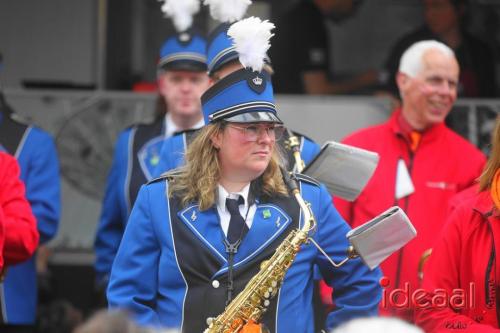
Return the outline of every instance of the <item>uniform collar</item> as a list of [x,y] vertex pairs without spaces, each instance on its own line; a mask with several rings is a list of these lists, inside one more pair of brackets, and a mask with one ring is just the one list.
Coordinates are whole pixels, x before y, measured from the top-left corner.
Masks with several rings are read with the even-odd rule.
[[498,209],[495,209],[495,206],[491,197],[490,191],[489,190],[485,190],[485,191],[480,192],[477,196],[474,203],[473,204],[473,209],[479,213],[484,217],[486,218],[490,216],[499,217],[500,213]]
[[244,200],[244,209],[247,209],[249,200],[248,199],[249,192],[250,188],[250,183],[249,183],[239,192],[233,192],[229,193],[222,185],[218,184],[217,193],[217,205],[221,210],[225,212],[226,210],[226,198],[236,199],[238,196],[242,196]]
[[[393,132],[397,135],[404,137],[408,142],[412,142],[407,139],[407,135],[413,130],[410,124],[405,120],[404,121],[405,124],[402,124],[400,119],[403,119],[402,112],[401,108],[396,108],[391,116],[389,120],[389,126]],[[420,142],[437,139],[441,135],[446,126],[444,122],[442,122],[431,127],[422,132]]]
[[[168,111],[165,116],[164,124],[165,138],[171,137],[174,133],[182,131],[182,129],[177,126],[174,122],[170,113]],[[194,129],[198,129],[204,126],[204,122],[203,117],[191,128]]]
[[[237,269],[247,264],[273,244],[275,240],[287,230],[290,224],[294,221],[293,217],[297,217],[297,223],[300,224],[300,208],[293,202],[288,206],[289,200],[285,202],[278,200],[274,201],[273,198],[268,202],[259,203],[256,201],[252,203],[252,191],[249,186],[246,196],[239,192],[250,205],[256,205],[256,210],[253,217],[252,226],[243,240],[234,259],[234,267]],[[196,203],[177,212],[177,215],[187,228],[205,245],[221,264],[220,269],[213,275],[216,276],[227,273],[228,267],[227,254],[221,237],[222,233],[218,209],[215,205],[209,209],[201,211]],[[220,204],[225,210],[225,200],[226,196],[216,194],[216,204]],[[217,192],[223,192],[221,189]]]

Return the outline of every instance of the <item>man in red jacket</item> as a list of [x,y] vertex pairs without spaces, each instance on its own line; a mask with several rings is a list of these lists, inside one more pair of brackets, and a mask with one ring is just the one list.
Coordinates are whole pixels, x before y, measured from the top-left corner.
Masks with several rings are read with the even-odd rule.
[[381,266],[385,277],[382,282],[384,289],[380,313],[396,315],[408,320],[412,319],[412,293],[419,287],[418,270],[418,263],[424,251],[431,247],[445,220],[448,199],[456,193],[470,186],[480,174],[485,161],[484,155],[470,143],[446,127],[444,121],[456,100],[459,67],[453,51],[442,43],[428,40],[416,43],[409,47],[402,56],[398,73],[396,78],[402,99],[402,107],[394,111],[391,117],[386,123],[361,130],[344,139],[344,143],[377,152],[380,156],[380,162],[373,176],[360,196],[353,202],[347,202],[338,198],[334,199],[335,205],[344,218],[354,227],[358,226],[378,215],[391,206],[398,205],[405,211],[417,230],[417,237],[400,250],[389,257]]
[[36,222],[29,204],[25,197],[25,189],[24,185],[20,179],[20,169],[15,159],[8,154],[0,152],[0,269],[2,278],[6,268],[10,265],[24,261],[31,257],[37,248],[39,237],[37,229]]

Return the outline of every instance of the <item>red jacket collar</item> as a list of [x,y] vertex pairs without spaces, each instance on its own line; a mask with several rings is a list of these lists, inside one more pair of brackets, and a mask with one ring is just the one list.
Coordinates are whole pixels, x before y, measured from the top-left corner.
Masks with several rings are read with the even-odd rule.
[[[422,134],[422,141],[430,141],[434,140],[438,138],[442,135],[442,131],[447,127],[444,122],[441,123],[437,124],[426,130]],[[397,135],[401,135],[406,138],[407,136],[398,119],[401,113],[401,108],[395,108],[389,120],[389,125],[393,132]]]
[[500,212],[496,209],[494,209],[494,204],[490,194],[490,190],[487,190],[480,192],[477,196],[473,205],[473,209],[479,213],[485,218],[487,218],[490,216],[500,217]]

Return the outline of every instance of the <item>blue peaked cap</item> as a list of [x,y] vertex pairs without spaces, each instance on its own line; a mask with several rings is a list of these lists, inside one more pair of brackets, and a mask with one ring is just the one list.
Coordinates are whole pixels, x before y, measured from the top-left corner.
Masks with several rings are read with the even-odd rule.
[[185,31],[187,32],[178,33],[170,37],[165,41],[160,50],[160,59],[158,65],[158,69],[169,70],[171,69],[197,71],[207,71],[206,43],[206,39],[199,34],[191,31]]
[[240,69],[230,74],[219,81],[205,92],[201,97],[204,119],[206,124],[221,120],[232,122],[264,122],[283,123],[278,117],[274,101],[273,90],[269,74],[265,71],[261,72],[255,72],[250,69]]
[[232,40],[227,34],[230,24],[228,23],[223,23],[218,26],[209,36],[207,42],[207,62],[209,75],[212,75],[216,71],[222,66],[227,63],[234,60],[238,59],[239,55],[237,52]]

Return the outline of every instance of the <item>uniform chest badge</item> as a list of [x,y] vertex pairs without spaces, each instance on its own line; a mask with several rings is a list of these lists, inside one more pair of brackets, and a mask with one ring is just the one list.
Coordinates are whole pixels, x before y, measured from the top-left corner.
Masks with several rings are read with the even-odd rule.
[[158,154],[154,153],[152,157],[151,155],[150,161],[149,161],[152,166],[154,166],[158,165],[160,158]]

